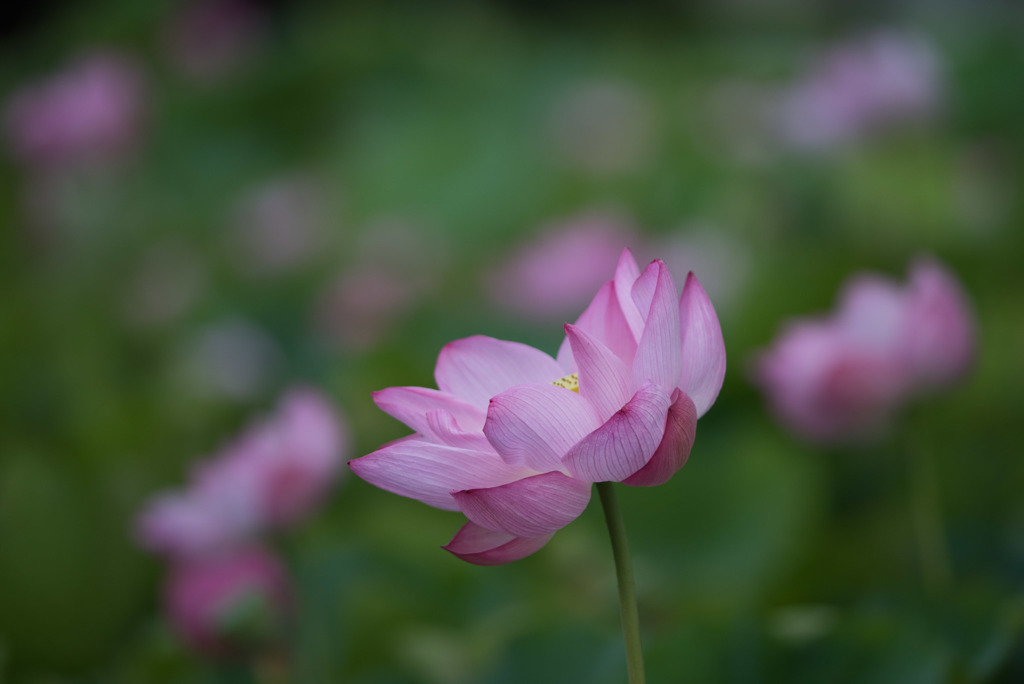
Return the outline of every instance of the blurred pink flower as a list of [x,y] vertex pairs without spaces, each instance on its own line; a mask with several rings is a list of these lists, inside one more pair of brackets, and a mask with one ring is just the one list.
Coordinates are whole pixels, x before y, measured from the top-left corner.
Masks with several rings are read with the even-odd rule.
[[250,189],[238,201],[230,222],[229,243],[237,262],[242,270],[259,275],[270,275],[292,271],[306,264],[323,253],[330,241],[328,226],[330,214],[326,194],[315,179],[299,175],[281,177]]
[[975,350],[975,323],[965,296],[955,278],[934,260],[924,259],[912,264],[909,283],[903,287],[882,277],[868,274],[855,277],[846,285],[836,311],[828,317],[799,320],[789,324],[770,349],[762,354],[757,363],[756,379],[766,393],[777,416],[796,433],[816,441],[867,441],[883,434],[896,411],[912,396],[950,385],[965,375],[973,362]]
[[274,415],[252,427],[213,461],[203,464],[197,472],[195,486],[201,490],[209,487],[221,492],[247,480],[251,480],[260,521],[270,527],[288,526],[305,518],[320,504],[333,485],[343,460],[342,454],[348,438],[336,412],[322,395],[310,389],[293,389],[281,400]]
[[260,5],[244,0],[198,0],[187,4],[171,19],[164,36],[165,49],[171,63],[184,75],[197,81],[216,82],[227,76],[256,51],[265,37],[267,18]]
[[134,150],[141,136],[144,117],[146,88],[141,67],[129,57],[106,51],[97,51],[79,58],[57,74],[15,92],[4,105],[4,126],[9,145],[16,157],[30,166],[40,168],[86,165],[122,160]]
[[222,658],[240,656],[272,646],[280,640],[292,609],[293,602],[286,570],[277,558],[256,546],[234,550],[228,554],[211,558],[189,559],[175,563],[166,579],[164,590],[164,609],[167,617],[180,638],[193,649],[207,657]]
[[266,531],[296,524],[306,518],[323,500],[334,484],[347,446],[347,435],[338,415],[323,396],[309,389],[293,389],[282,399],[273,415],[252,427],[213,458],[198,465],[185,491],[157,495],[144,510],[136,523],[140,544],[152,551],[176,558],[216,555],[245,544]]
[[363,237],[351,250],[347,267],[338,273],[322,290],[312,311],[313,324],[319,333],[332,343],[351,349],[360,350],[372,346],[388,333],[395,323],[436,286],[449,260],[449,247],[441,235],[407,219],[387,217],[372,222],[359,231]]
[[859,138],[887,124],[931,118],[941,104],[944,87],[938,54],[923,37],[879,30],[860,39],[837,45],[821,56],[811,68],[778,99],[777,111],[779,131],[784,140],[795,147],[812,149],[833,147]]
[[593,291],[600,286],[616,263],[623,245],[634,241],[634,231],[625,219],[612,213],[587,212],[543,228],[537,238],[518,250],[485,276],[485,286],[489,298],[495,305],[523,316],[544,320],[563,320],[584,305]]
[[434,371],[439,390],[398,386],[375,393],[377,406],[411,427],[416,433],[349,463],[355,473],[378,487],[443,509],[461,511],[469,520],[445,548],[460,558],[478,564],[499,564],[519,559],[541,548],[554,533],[577,517],[587,507],[592,482],[617,481],[644,487],[664,483],[685,463],[694,439],[697,419],[712,405],[721,387],[725,369],[725,353],[717,317],[699,282],[690,273],[680,299],[664,263],[655,260],[641,273],[629,250],[623,252],[614,279],[603,286],[574,326],[566,324],[567,336],[556,359],[527,345],[480,336],[455,341],[443,348]]

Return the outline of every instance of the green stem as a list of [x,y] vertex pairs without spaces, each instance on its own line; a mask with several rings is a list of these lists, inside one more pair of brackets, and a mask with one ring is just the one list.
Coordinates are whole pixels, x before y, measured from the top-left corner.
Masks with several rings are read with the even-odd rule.
[[925,585],[934,594],[940,594],[952,585],[952,571],[941,512],[939,490],[935,465],[928,450],[911,445],[909,450],[912,505],[914,522],[919,553]]
[[639,621],[633,574],[625,529],[612,482],[598,482],[596,486],[603,507],[612,547],[618,583],[622,623],[626,652],[629,684],[644,684],[645,680],[642,647],[640,638]]

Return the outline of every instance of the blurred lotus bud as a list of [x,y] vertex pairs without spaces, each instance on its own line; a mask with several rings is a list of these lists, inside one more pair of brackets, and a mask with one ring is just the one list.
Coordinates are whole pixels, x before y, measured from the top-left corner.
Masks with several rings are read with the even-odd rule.
[[131,155],[140,140],[144,121],[146,87],[140,66],[129,57],[106,51],[99,51],[81,57],[53,76],[22,88],[11,95],[4,105],[4,127],[9,146],[16,157],[30,167],[41,169],[71,166],[88,166],[121,160]]
[[274,647],[283,640],[292,607],[292,601],[287,574],[279,560],[262,549],[251,547],[211,558],[191,559],[174,564],[167,577],[164,592],[164,603],[166,615],[175,631],[188,646],[206,657],[219,658],[241,657]]
[[818,57],[805,74],[778,97],[775,111],[779,133],[787,143],[797,148],[824,149],[850,142],[885,126],[930,118],[940,108],[944,87],[939,58],[932,46],[923,37],[888,31],[878,31],[863,38],[834,46]]
[[613,272],[623,248],[636,241],[634,229],[625,218],[614,213],[591,211],[543,227],[536,238],[523,246],[492,270],[485,273],[485,288],[490,301],[504,310],[543,321],[562,321],[570,319],[585,306],[594,293],[608,278],[608,273]]
[[796,433],[820,442],[867,442],[883,434],[896,413],[908,399],[954,382],[967,372],[974,357],[974,323],[963,292],[952,275],[932,260],[921,260],[911,268],[910,281],[905,287],[874,274],[858,275],[846,285],[836,311],[829,317],[799,320],[789,324],[756,364],[756,380],[766,393],[776,415]]
[[199,0],[187,4],[171,19],[164,36],[165,50],[169,60],[183,75],[196,81],[214,83],[226,78],[257,50],[265,38],[268,19],[260,6],[246,0]]

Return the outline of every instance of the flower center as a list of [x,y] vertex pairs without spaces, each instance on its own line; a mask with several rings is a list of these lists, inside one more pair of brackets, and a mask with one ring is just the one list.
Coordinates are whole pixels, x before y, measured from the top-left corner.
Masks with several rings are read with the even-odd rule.
[[567,389],[574,392],[579,393],[579,386],[578,373],[573,373],[552,382],[553,385]]

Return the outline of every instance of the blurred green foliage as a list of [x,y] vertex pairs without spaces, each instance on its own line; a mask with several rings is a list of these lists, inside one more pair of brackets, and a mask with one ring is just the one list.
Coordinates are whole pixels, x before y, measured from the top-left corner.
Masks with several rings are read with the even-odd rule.
[[[149,493],[182,481],[188,462],[213,451],[295,379],[325,388],[349,417],[357,457],[404,432],[372,405],[370,391],[392,385],[430,385],[435,354],[450,339],[481,332],[555,350],[562,330],[510,319],[484,301],[479,278],[543,222],[594,206],[621,206],[651,236],[667,236],[696,220],[708,222],[753,253],[749,283],[737,305],[720,311],[731,365],[724,390],[701,426],[690,463],[667,486],[620,491],[635,558],[651,682],[1011,682],[1024,680],[1024,466],[1020,458],[1024,328],[1024,202],[1024,48],[1021,13],[1007,5],[872,3],[870,11],[796,1],[754,10],[749,3],[660,5],[650,11],[576,4],[549,10],[502,4],[301,3],[276,7],[263,49],[226,81],[210,87],[185,81],[169,69],[156,40],[174,5],[115,0],[59,6],[0,46],[0,93],[50,72],[82,48],[103,44],[138,54],[149,71],[151,108],[146,140],[130,171],[83,178],[62,195],[60,231],[40,242],[23,211],[24,180],[10,159],[0,169],[0,682],[251,682],[246,666],[207,664],[184,652],[158,616],[159,564],[133,547],[130,519]],[[295,682],[617,682],[624,677],[612,564],[596,504],[534,557],[496,569],[467,566],[437,548],[457,530],[459,518],[346,479],[321,517],[282,541],[301,597],[294,642]],[[787,317],[825,310],[848,274],[868,268],[901,276],[909,257],[932,251],[960,275],[976,306],[982,350],[976,374],[963,389],[921,406],[901,426],[901,439],[873,450],[820,450],[801,445],[772,422],[747,380],[747,364]],[[946,60],[948,101],[939,123],[904,135],[883,136],[825,156],[780,155],[752,165],[733,156],[707,105],[718,83],[734,78],[776,84],[794,76],[810,49],[862,27],[891,23],[917,26],[932,35]],[[312,301],[377,218],[407,216],[450,254],[440,285],[368,349],[348,350],[327,346],[311,324]],[[239,271],[223,235],[225,218],[246,188],[293,170],[315,175],[336,202],[334,247],[300,272],[260,279]],[[568,87],[594,80],[628,82],[650,102],[652,152],[639,168],[594,175],[556,163],[543,130],[551,102]],[[198,329],[230,315],[256,322],[273,339],[282,359],[259,395],[240,400],[199,394],[181,379],[180,355]],[[209,275],[197,303],[171,324],[142,328],[125,323],[123,311],[131,274],[147,246],[169,238],[194,247]],[[907,503],[907,440],[935,454],[955,576],[954,591],[937,598],[922,587]]]

